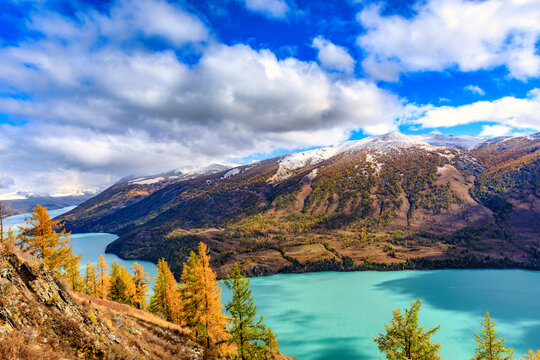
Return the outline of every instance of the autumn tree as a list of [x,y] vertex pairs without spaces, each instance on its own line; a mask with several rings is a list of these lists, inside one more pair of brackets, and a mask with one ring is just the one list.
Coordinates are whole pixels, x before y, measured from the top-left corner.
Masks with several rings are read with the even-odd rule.
[[103,299],[108,297],[108,293],[110,285],[110,279],[108,271],[108,265],[105,261],[104,255],[100,255],[96,268],[97,275],[98,279],[98,284],[96,296]]
[[153,294],[150,300],[149,309],[150,312],[160,315],[169,321],[177,323],[180,321],[180,301],[178,289],[178,285],[170,269],[168,263],[163,259],[159,259],[157,266],[157,276],[154,282],[153,289]]
[[380,333],[378,337],[373,338],[378,345],[379,350],[385,353],[388,360],[433,360],[440,359],[439,351],[440,347],[440,343],[433,343],[430,339],[440,327],[438,326],[429,330],[419,326],[418,319],[418,313],[422,304],[419,298],[414,302],[410,302],[411,306],[410,310],[405,310],[403,315],[400,309],[396,309],[393,313],[392,323],[385,325],[386,330],[386,334]]
[[67,281],[72,291],[83,292],[85,286],[83,277],[81,276],[80,267],[80,257],[76,256],[71,256],[66,265],[65,272],[63,276]]
[[116,261],[111,265],[111,277],[109,291],[109,298],[114,301],[130,305],[132,305],[136,290],[131,276],[126,270],[124,266],[120,267]]
[[492,321],[489,312],[485,313],[484,321],[480,321],[481,327],[481,334],[475,334],[474,338],[476,343],[475,355],[470,360],[508,360],[513,359],[514,350],[511,348],[505,348],[505,337],[501,338],[496,332],[495,325],[495,321]]
[[89,260],[87,263],[85,274],[84,283],[85,287],[85,291],[87,294],[95,296],[97,292],[98,284],[98,278],[96,272],[95,265],[91,264]]
[[75,263],[79,261],[81,256],[73,254],[69,239],[70,233],[65,231],[62,224],[57,221],[51,220],[46,208],[38,204],[33,210],[30,217],[26,216],[25,219],[26,226],[22,228],[18,238],[18,245],[23,251],[42,259],[49,269],[59,275],[67,275],[67,269]]
[[144,273],[144,268],[135,261],[134,264],[131,268],[133,271],[133,282],[135,286],[135,294],[133,298],[133,304],[136,308],[141,309],[145,309],[147,304],[146,298],[148,290],[149,278],[148,273]]
[[225,281],[225,285],[232,291],[233,296],[226,306],[226,309],[229,313],[231,317],[231,323],[229,329],[232,340],[237,345],[237,358],[242,360],[255,359],[262,359],[267,354],[274,350],[277,350],[277,341],[270,328],[265,327],[262,316],[257,323],[253,320],[257,314],[250,287],[250,280],[242,276],[239,264],[235,263],[233,267],[232,272]]
[[540,360],[540,350],[538,350],[535,354],[531,348],[528,353],[523,355],[522,360]]
[[223,307],[221,303],[221,293],[216,281],[216,276],[210,266],[207,247],[204,243],[200,242],[197,255],[192,251],[190,257],[184,265],[182,276],[182,313],[185,323],[194,331],[196,339],[205,349],[205,358],[210,358],[217,355],[224,356],[231,353],[232,349],[229,344],[230,336],[227,331],[227,318],[222,312]]

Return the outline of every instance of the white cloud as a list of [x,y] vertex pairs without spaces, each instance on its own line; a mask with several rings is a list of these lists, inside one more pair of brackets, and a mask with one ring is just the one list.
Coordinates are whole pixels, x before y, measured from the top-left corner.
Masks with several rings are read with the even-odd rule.
[[483,125],[482,130],[479,136],[488,137],[495,137],[508,135],[512,132],[512,128],[508,126],[504,125]]
[[[362,129],[369,133],[382,133],[397,129],[396,118],[403,106],[398,98],[369,81],[352,79],[338,80],[314,62],[306,62],[291,58],[280,60],[269,50],[257,51],[246,45],[226,46],[210,42],[200,49],[200,62],[187,66],[174,55],[174,46],[182,41],[163,30],[152,30],[155,37],[158,32],[169,41],[170,47],[157,52],[145,48],[140,41],[136,48],[107,26],[121,26],[123,7],[111,10],[110,20],[106,14],[87,14],[78,22],[51,15],[52,21],[63,25],[47,27],[43,13],[31,22],[36,30],[48,33],[43,39],[0,48],[0,90],[31,94],[31,99],[0,97],[0,112],[8,114],[18,125],[0,124],[0,175],[12,178],[14,182],[0,192],[12,192],[22,188],[36,193],[104,186],[128,174],[154,173],[174,168],[242,157],[257,153],[268,153],[278,148],[293,149],[331,144],[348,138],[350,131]],[[150,36],[135,19],[144,16],[136,13],[124,21],[131,25],[130,36]],[[166,6],[162,2],[145,0],[137,11],[146,11],[148,6]],[[191,41],[198,41],[205,37],[195,36]]]
[[482,96],[485,95],[485,91],[481,88],[478,86],[474,85],[470,84],[472,85],[465,86],[464,89],[472,93],[473,94]]
[[320,36],[313,39],[312,46],[318,50],[318,59],[322,66],[330,70],[335,70],[347,73],[353,73],[355,61],[344,47],[338,46]]
[[164,0],[117,0],[107,15],[96,11],[92,11],[79,14],[76,22],[51,12],[41,10],[34,16],[29,24],[29,28],[40,32],[50,39],[56,37],[73,41],[78,40],[84,46],[94,42],[98,36],[107,37],[107,41],[126,41],[140,36],[149,37],[159,37],[168,41],[177,46],[189,42],[205,41],[208,37],[208,29],[197,17]]
[[440,71],[455,67],[462,71],[471,71],[506,66],[511,77],[523,80],[540,76],[540,56],[536,48],[540,33],[540,2],[536,0],[497,0],[479,1],[457,0],[428,0],[417,5],[417,14],[408,19],[398,15],[382,16],[378,7],[369,7],[358,13],[358,19],[367,31],[358,37],[357,42],[367,54],[362,66],[374,77],[385,80],[396,80],[399,72],[430,71]]
[[[420,125],[425,128],[449,127],[468,124],[476,122],[491,122],[518,129],[532,129],[540,131],[540,118],[538,115],[540,112],[540,89],[535,89],[530,92],[526,98],[506,97],[491,101],[480,101],[469,104],[456,107],[448,106],[435,107],[431,106],[420,107],[415,109],[411,109],[408,121]],[[501,131],[502,128],[495,128],[491,131]],[[489,128],[486,128],[489,133]]]
[[287,14],[289,10],[289,6],[287,4],[284,0],[243,0],[245,5],[249,10],[263,14],[271,18],[284,18]]

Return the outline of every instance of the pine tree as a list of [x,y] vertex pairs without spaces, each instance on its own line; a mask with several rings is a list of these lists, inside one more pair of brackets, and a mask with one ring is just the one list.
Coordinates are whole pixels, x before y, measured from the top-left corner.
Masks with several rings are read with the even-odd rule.
[[201,242],[198,248],[198,254],[192,253],[184,267],[182,275],[182,301],[183,309],[182,313],[184,321],[194,331],[197,341],[205,348],[205,358],[211,358],[217,355],[221,356],[225,356],[232,353],[232,349],[229,345],[230,337],[226,329],[227,323],[227,319],[222,312],[222,307],[220,297],[220,291],[216,281],[215,275],[209,264],[209,258],[207,254],[207,248],[205,244]]
[[57,221],[51,220],[46,208],[38,204],[33,210],[30,217],[25,217],[26,226],[22,228],[18,238],[18,244],[23,252],[27,252],[43,260],[50,270],[59,275],[63,272],[66,273],[68,268],[74,260],[69,237],[70,233],[66,232],[62,225]]
[[148,290],[149,278],[148,273],[144,273],[144,268],[139,264],[136,261],[131,268],[133,271],[133,282],[135,286],[135,294],[133,300],[133,304],[136,308],[141,309],[145,309],[147,304],[146,298]]
[[95,296],[97,292],[98,279],[95,270],[95,265],[91,264],[88,260],[86,268],[84,281],[85,289],[85,293],[91,295]]
[[475,360],[508,360],[513,359],[514,350],[511,348],[504,348],[505,339],[500,337],[496,332],[495,326],[495,322],[491,320],[489,312],[485,313],[484,321],[480,321],[481,327],[481,334],[475,334],[474,338],[476,343],[475,355],[470,359]]
[[386,353],[386,358],[390,360],[433,360],[440,359],[439,351],[440,347],[440,343],[433,343],[429,338],[441,327],[439,326],[426,331],[424,327],[419,327],[418,322],[418,313],[422,304],[419,298],[415,303],[411,302],[411,310],[405,310],[403,316],[400,309],[394,311],[391,325],[385,325],[386,330],[386,334],[380,333],[378,337],[374,337],[374,341],[378,344],[379,351]]
[[149,310],[152,313],[160,315],[167,320],[172,322],[179,323],[180,319],[180,300],[178,290],[178,285],[167,263],[164,259],[159,259],[157,266],[157,276],[154,282],[153,291],[154,293],[150,299]]
[[237,347],[238,358],[242,360],[253,359],[262,359],[264,355],[272,351],[277,350],[277,341],[270,328],[266,328],[261,317],[259,321],[255,324],[254,319],[257,314],[251,291],[249,287],[250,280],[242,276],[239,264],[235,263],[233,267],[232,272],[225,282],[225,285],[232,290],[233,296],[231,301],[226,305],[226,309],[231,316],[232,321],[229,330],[233,341]]
[[104,255],[100,255],[96,268],[97,272],[98,280],[98,287],[96,296],[103,299],[108,297],[108,295],[110,284],[110,279],[108,271],[108,265],[105,261]]

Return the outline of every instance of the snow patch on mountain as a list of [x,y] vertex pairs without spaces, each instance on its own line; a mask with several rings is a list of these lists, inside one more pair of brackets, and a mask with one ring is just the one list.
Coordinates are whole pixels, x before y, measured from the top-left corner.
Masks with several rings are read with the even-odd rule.
[[183,180],[187,180],[228,170],[241,164],[233,163],[213,163],[213,164],[197,167],[186,167],[177,169],[164,173],[156,175],[135,178],[127,181],[129,184],[148,185],[157,184],[163,182],[174,182]]
[[222,179],[225,179],[231,177],[240,173],[241,172],[240,168],[235,168],[231,170],[230,170],[222,176]]
[[141,178],[130,181],[130,183],[134,184],[143,185],[148,185],[158,183],[166,179],[167,178],[161,177],[155,177],[157,178],[141,179]]
[[[454,154],[447,149],[458,149],[472,150],[490,142],[502,141],[504,138],[493,139],[489,139],[471,136],[450,136],[439,134],[407,135],[397,132],[393,132],[384,135],[368,137],[360,140],[348,141],[327,147],[302,152],[294,153],[284,156],[279,162],[279,166],[275,175],[268,179],[268,182],[273,183],[279,182],[291,177],[295,170],[303,168],[307,166],[318,164],[337,155],[349,152],[361,150],[372,150],[378,152],[385,152],[413,147],[429,151],[434,151],[447,158],[453,158]],[[380,164],[376,164],[373,157],[368,159],[368,161],[374,163],[380,171]]]

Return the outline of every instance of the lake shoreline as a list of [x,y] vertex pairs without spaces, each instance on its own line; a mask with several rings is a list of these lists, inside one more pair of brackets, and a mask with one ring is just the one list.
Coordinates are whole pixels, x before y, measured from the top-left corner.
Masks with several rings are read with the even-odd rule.
[[[336,272],[364,272],[368,271],[385,272],[418,271],[443,270],[517,270],[540,271],[540,266],[532,266],[528,263],[520,263],[512,261],[508,259],[498,259],[484,260],[471,256],[452,259],[428,259],[424,258],[416,259],[409,259],[403,263],[377,263],[363,264],[351,266],[342,261],[329,261],[298,263],[293,262],[289,265],[276,271],[269,271],[269,268],[262,269],[255,267],[244,272],[245,277],[253,278],[283,274],[298,274],[313,273]],[[108,251],[109,247],[108,244],[105,253],[112,254],[123,260],[155,262],[149,259],[130,257],[123,257],[120,252]],[[218,279],[223,279],[227,276],[218,276]]]

